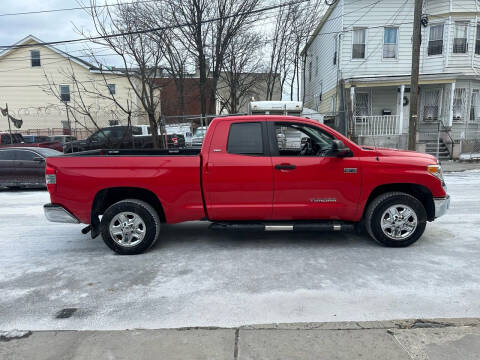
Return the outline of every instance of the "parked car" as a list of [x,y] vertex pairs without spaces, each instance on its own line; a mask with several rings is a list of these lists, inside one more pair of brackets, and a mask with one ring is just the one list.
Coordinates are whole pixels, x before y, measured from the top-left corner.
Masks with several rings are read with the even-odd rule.
[[45,179],[45,161],[46,157],[63,155],[63,153],[48,148],[32,147],[11,147],[0,149],[0,187],[18,187],[43,188],[46,186]]
[[34,135],[22,135],[23,139],[24,142],[28,144],[37,143],[51,142],[53,141],[50,137],[46,136]]
[[[167,134],[168,147],[171,148],[185,147],[185,136],[181,134],[175,133],[170,133],[172,134]],[[136,125],[133,127],[141,129],[141,134],[137,134],[133,136],[151,136],[152,133],[149,125]],[[160,130],[159,133],[160,135]]]
[[191,145],[193,147],[201,147],[203,143],[205,136],[205,135],[207,131],[207,127],[200,127],[195,130],[192,138]]
[[[35,147],[50,148],[59,151],[63,151],[62,145],[58,142],[50,141],[49,137],[43,137],[47,140],[42,141],[38,141],[28,142],[21,134],[15,133],[9,134],[11,133],[0,133],[0,147],[9,147],[13,146],[20,147],[26,146],[27,147]],[[32,140],[29,137],[28,141]]]
[[[104,149],[128,149],[149,148],[153,148],[153,140],[151,135],[142,135],[141,127],[135,126],[113,126],[100,129],[85,140],[80,140],[68,142],[64,144],[63,149],[65,153]],[[169,147],[177,148],[180,147],[184,147],[185,143],[184,137],[180,135],[168,135],[168,141]]]
[[[46,217],[51,221],[89,224],[85,232],[91,231],[92,237],[102,234],[104,242],[113,250],[122,254],[138,254],[150,248],[160,237],[162,223],[172,224],[186,221],[208,219],[213,229],[280,231],[330,231],[351,230],[363,223],[369,235],[383,246],[402,247],[415,243],[424,234],[426,223],[446,214],[450,201],[439,162],[433,156],[414,152],[359,146],[336,131],[316,121],[296,117],[264,116],[227,117],[215,119],[208,128],[202,149],[158,150],[131,150],[97,151],[47,159],[46,177],[52,203],[44,206]],[[295,131],[302,135],[296,147],[284,147],[275,134],[285,132],[291,136]]]
[[68,135],[54,135],[56,136],[51,136],[49,137],[50,141],[53,141],[58,142],[62,144],[63,145],[68,142],[75,141],[78,139],[74,136]]

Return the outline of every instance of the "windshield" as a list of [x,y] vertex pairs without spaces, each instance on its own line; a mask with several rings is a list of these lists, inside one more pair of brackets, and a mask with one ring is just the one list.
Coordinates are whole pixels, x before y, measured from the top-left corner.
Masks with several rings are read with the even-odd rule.
[[35,151],[45,157],[56,156],[63,155],[63,153],[49,148],[37,148],[39,149],[35,149]]
[[205,135],[206,131],[206,129],[204,128],[200,128],[196,129],[196,130],[194,134],[194,137],[203,137]]

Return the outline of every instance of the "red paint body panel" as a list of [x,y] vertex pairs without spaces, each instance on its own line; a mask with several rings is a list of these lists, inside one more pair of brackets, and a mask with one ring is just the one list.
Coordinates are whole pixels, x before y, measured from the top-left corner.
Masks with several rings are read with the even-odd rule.
[[[439,180],[426,171],[426,166],[438,163],[433,156],[411,152],[386,149],[363,149],[335,131],[315,121],[293,117],[263,115],[220,118],[213,120],[209,127],[199,156],[125,156],[121,155],[105,156],[88,156],[47,158],[47,166],[56,170],[58,185],[49,188],[52,203],[62,205],[84,223],[90,223],[92,204],[96,194],[103,189],[118,187],[129,187],[147,189],[155,194],[163,206],[167,222],[172,223],[200,219],[206,216],[211,220],[288,220],[333,219],[348,221],[360,221],[367,201],[373,190],[382,185],[399,183],[420,184],[429,189],[435,198],[445,197],[446,193]],[[319,127],[343,142],[352,150],[354,156],[346,158],[320,157],[247,156],[227,153],[228,132],[233,122],[274,121],[303,123]],[[274,165],[288,163],[296,166],[295,170],[275,170]]]
[[167,222],[174,223],[203,218],[204,214],[200,185],[200,156],[170,157],[147,156],[143,157],[118,156],[106,157],[101,156],[97,157],[60,157],[47,159],[48,166],[56,169],[57,179],[56,191],[51,194],[52,203],[60,204],[75,215],[84,223],[90,223],[90,216],[92,204],[96,194],[103,189],[118,187],[133,187],[145,189],[154,193],[161,202],[165,212]]

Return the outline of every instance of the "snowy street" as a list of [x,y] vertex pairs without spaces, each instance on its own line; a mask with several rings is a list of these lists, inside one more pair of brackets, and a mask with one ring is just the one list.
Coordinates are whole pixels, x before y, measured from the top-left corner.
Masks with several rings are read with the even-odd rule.
[[428,225],[424,237],[413,246],[403,249],[382,248],[365,236],[346,233],[306,234],[278,233],[235,234],[210,232],[207,223],[199,222],[163,227],[160,241],[146,254],[135,256],[118,256],[108,249],[100,238],[94,239],[81,234],[82,225],[51,224],[44,218],[42,205],[50,201],[47,191],[0,191],[0,222],[2,233],[0,240],[0,330],[19,329],[39,330],[70,329],[119,329],[200,326],[234,326],[250,324],[286,322],[361,321],[414,318],[457,317],[480,317],[480,171],[446,174],[448,190],[452,198],[451,209],[446,216]]

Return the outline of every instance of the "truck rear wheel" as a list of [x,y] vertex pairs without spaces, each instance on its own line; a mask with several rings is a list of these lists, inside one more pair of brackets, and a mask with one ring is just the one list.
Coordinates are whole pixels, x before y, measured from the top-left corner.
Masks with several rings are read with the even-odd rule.
[[365,223],[367,231],[372,238],[382,245],[390,247],[406,247],[416,242],[423,234],[426,228],[427,214],[423,204],[416,198],[408,194],[400,192],[389,192],[379,196],[369,205],[365,215]]
[[118,202],[110,206],[104,213],[101,220],[100,228],[104,242],[110,248],[116,252],[123,255],[130,255],[139,254],[149,249],[158,240],[160,229],[160,220],[158,214],[154,208],[146,202],[135,199],[127,199]]

